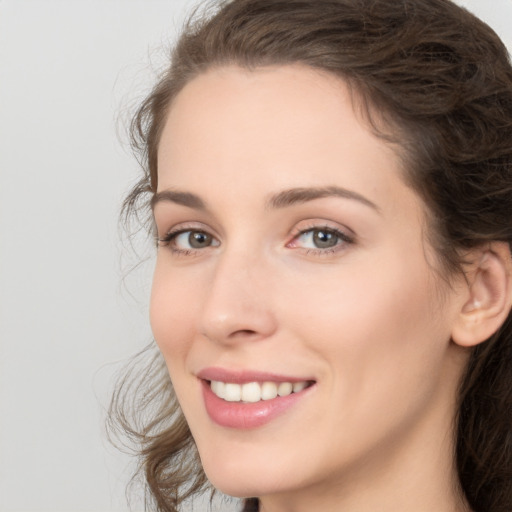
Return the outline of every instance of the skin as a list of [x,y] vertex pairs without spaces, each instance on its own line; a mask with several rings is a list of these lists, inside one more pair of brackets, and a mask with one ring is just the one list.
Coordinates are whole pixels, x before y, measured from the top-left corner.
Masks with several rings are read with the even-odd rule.
[[[216,488],[235,496],[259,496],[263,511],[458,511],[467,510],[457,496],[452,435],[456,390],[468,354],[450,339],[468,296],[460,278],[448,285],[427,239],[426,207],[402,179],[402,161],[391,147],[373,135],[356,113],[348,89],[341,80],[300,66],[247,70],[231,67],[210,70],[191,81],[174,100],[160,142],[158,158],[158,192],[177,191],[195,194],[204,204],[186,206],[164,197],[153,206],[159,239],[174,229],[211,234],[211,244],[191,249],[187,233],[159,246],[151,299],[151,322],[154,336],[165,359],[176,392],[196,442],[206,474]],[[262,427],[248,430],[229,429],[215,424],[206,413],[197,372],[212,366],[240,370],[256,370],[315,380],[315,385],[294,407]],[[365,198],[330,196],[269,207],[269,198],[285,190],[337,187]],[[329,249],[315,247],[311,235],[314,228],[344,233]]]

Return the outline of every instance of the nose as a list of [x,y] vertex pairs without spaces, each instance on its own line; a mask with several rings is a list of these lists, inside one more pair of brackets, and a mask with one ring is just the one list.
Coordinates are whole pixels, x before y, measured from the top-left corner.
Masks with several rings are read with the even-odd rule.
[[255,341],[265,339],[271,336],[277,330],[277,323],[272,307],[272,294],[271,277],[260,260],[242,252],[220,256],[213,272],[212,280],[206,293],[200,316],[199,332],[212,341],[223,344],[238,343],[242,341]]

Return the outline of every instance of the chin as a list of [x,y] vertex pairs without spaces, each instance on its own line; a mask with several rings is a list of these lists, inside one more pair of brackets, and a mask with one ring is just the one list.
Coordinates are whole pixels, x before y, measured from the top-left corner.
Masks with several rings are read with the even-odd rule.
[[268,486],[269,482],[261,481],[262,473],[261,469],[257,468],[251,466],[250,462],[246,464],[243,469],[226,467],[218,461],[216,463],[203,465],[207,477],[211,484],[218,490],[227,495],[239,498],[258,496],[269,492]]
[[220,462],[218,457],[213,462],[204,461],[203,465],[206,475],[213,486],[224,494],[239,498],[258,497],[291,491],[304,485],[298,474],[294,474],[293,482],[287,479],[291,470],[276,466],[270,457],[263,466],[260,461],[248,459],[238,461],[231,463],[225,460]]

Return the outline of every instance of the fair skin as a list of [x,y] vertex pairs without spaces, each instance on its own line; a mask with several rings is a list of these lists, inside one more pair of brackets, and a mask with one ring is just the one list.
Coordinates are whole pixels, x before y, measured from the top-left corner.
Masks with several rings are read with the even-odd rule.
[[[297,65],[248,71],[233,67],[211,70],[190,81],[174,100],[161,138],[158,156],[158,195],[154,205],[154,217],[160,240],[151,299],[151,325],[199,451],[205,472],[215,487],[232,496],[259,496],[264,512],[348,511],[459,512],[466,510],[456,491],[452,431],[457,387],[468,355],[465,348],[481,340],[463,320],[485,303],[485,292],[477,302],[464,278],[443,279],[440,265],[426,237],[427,222],[424,203],[402,180],[402,164],[394,149],[373,135],[354,111],[353,99],[343,81]],[[206,408],[204,394],[210,383],[205,376],[212,367],[228,374],[263,372],[308,385],[291,406],[266,422],[246,428],[221,424]],[[240,402],[227,416],[244,414]],[[490,279],[480,279],[484,291]]]

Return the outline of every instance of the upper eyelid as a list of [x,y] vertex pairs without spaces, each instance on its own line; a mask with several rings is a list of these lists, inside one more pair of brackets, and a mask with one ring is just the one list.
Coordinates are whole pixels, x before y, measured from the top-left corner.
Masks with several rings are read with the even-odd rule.
[[185,231],[203,231],[216,237],[215,230],[203,223],[198,221],[186,221],[173,224],[172,223],[172,227],[165,229],[158,229],[158,223],[155,222],[156,231],[158,235],[158,233],[162,233],[163,236],[167,236],[171,233],[175,233]]
[[352,238],[356,238],[356,233],[352,229],[345,225],[338,222],[328,220],[319,218],[320,219],[314,219],[298,222],[294,227],[291,234],[295,235],[317,229],[323,229],[340,232],[348,237]]
[[160,242],[167,241],[172,238],[173,239],[182,234],[189,232],[198,232],[205,233],[212,237],[213,239],[218,240],[217,236],[213,234],[208,230],[195,227],[184,227],[182,228],[172,228],[164,233],[163,236],[159,236],[157,240]]
[[337,236],[344,242],[349,242],[353,243],[355,240],[355,236],[351,234],[347,234],[344,230],[327,226],[315,226],[317,227],[303,229],[297,232],[289,243],[290,243],[304,235],[311,232],[318,231],[325,231],[333,233]]

